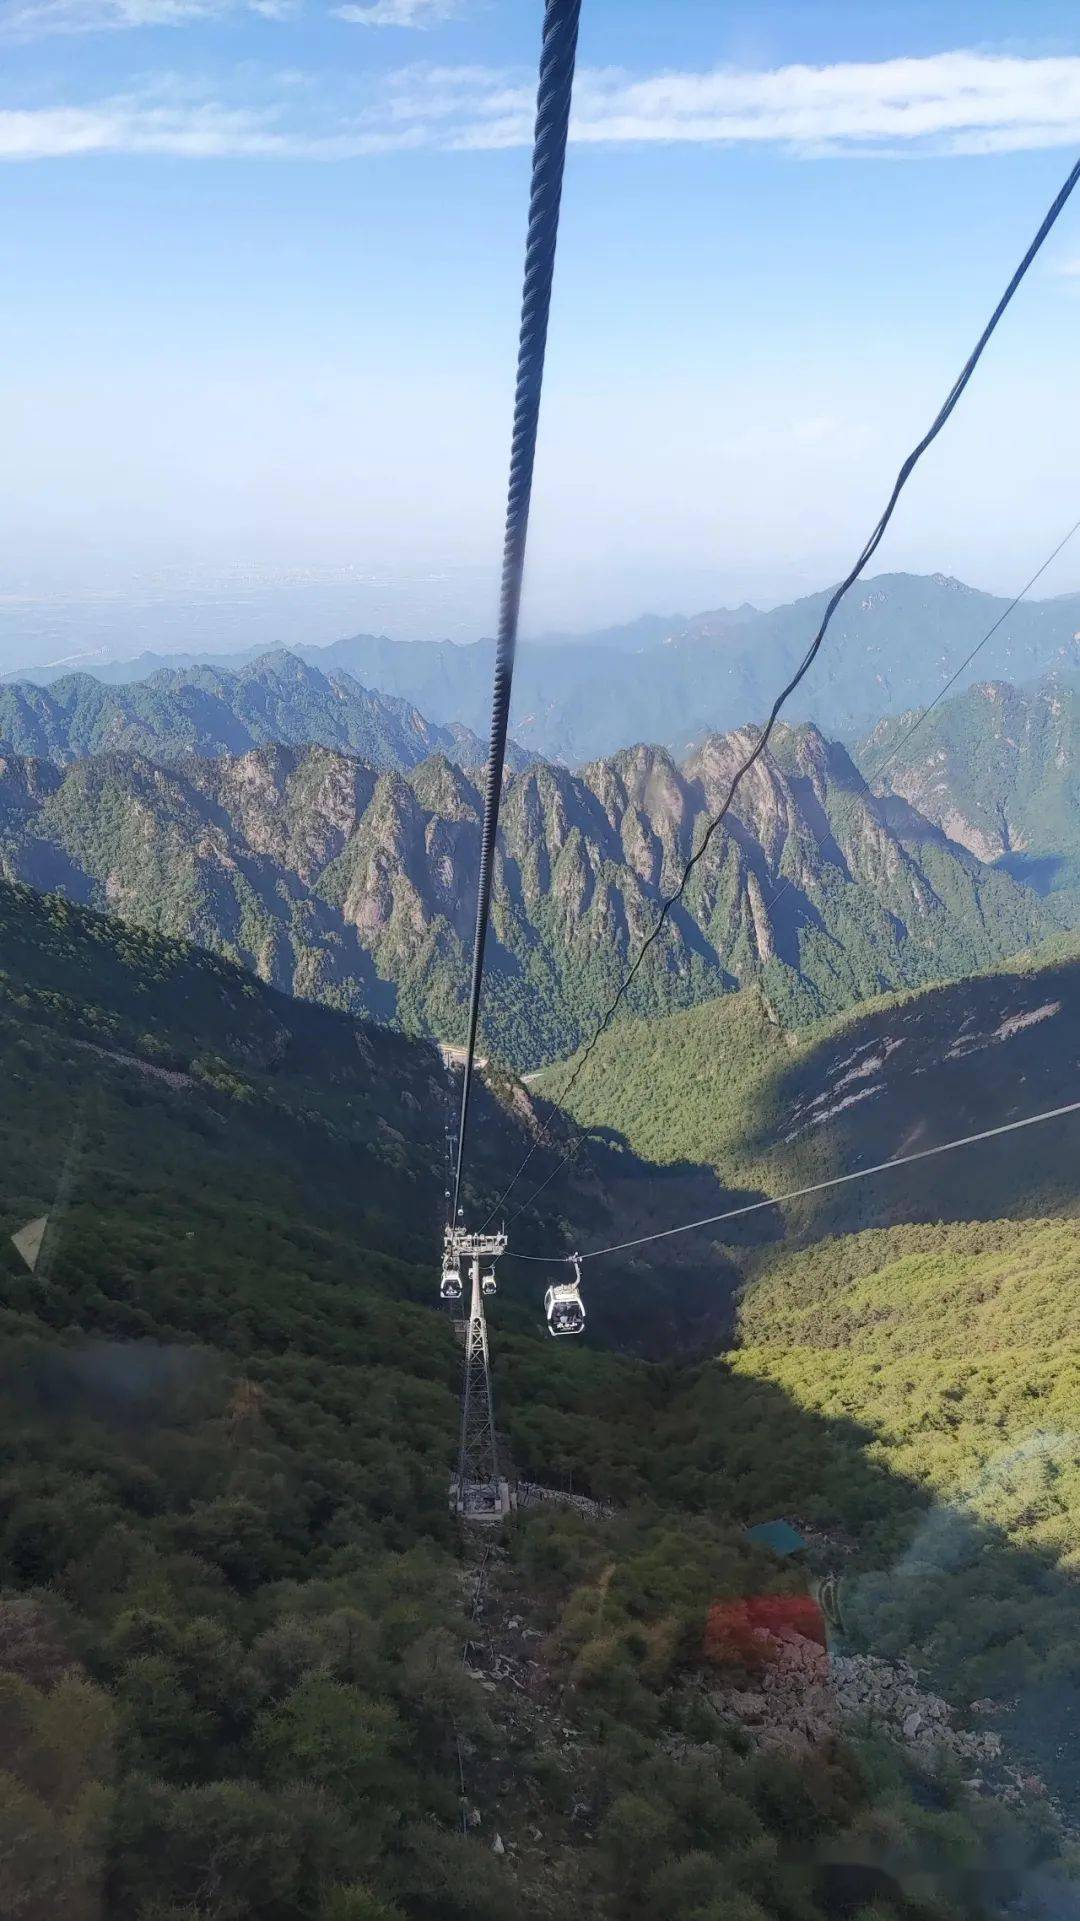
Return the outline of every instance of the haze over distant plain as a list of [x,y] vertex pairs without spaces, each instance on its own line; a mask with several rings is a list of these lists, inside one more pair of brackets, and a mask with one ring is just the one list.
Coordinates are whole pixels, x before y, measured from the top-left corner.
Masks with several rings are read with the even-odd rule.
[[[539,6],[448,0],[246,6],[235,0],[0,0],[0,238],[11,281],[0,319],[0,398],[7,455],[0,481],[0,671],[72,655],[322,641],[359,629],[470,640],[494,624]],[[1080,29],[1061,0],[918,0],[901,10],[812,0],[755,7],[673,0],[587,0],[556,290],[524,617],[525,630],[586,629],[641,613],[790,600],[839,576],[872,525],[900,459],[934,412],[1080,144]],[[1080,393],[1072,373],[1080,305],[1080,214],[1070,208],[1010,313],[958,415],[912,485],[879,566],[954,575],[1001,594],[1016,592],[1080,509]],[[1040,591],[1066,591],[1080,578],[1066,558]]]

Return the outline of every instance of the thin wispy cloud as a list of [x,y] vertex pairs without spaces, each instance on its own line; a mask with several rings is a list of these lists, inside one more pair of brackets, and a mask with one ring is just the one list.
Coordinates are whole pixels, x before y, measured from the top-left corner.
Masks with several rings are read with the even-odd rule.
[[413,128],[390,131],[351,129],[307,134],[282,125],[280,115],[249,109],[228,107],[216,102],[170,105],[119,96],[95,106],[80,108],[45,108],[27,111],[0,111],[0,160],[20,161],[122,154],[203,159],[243,159],[342,160],[404,150],[423,143]]
[[[249,11],[271,20],[287,17],[298,11],[303,0],[9,0],[0,6],[0,36],[26,42],[53,36],[115,32],[123,30],[172,27]],[[353,25],[420,30],[460,17],[463,0],[348,0],[348,4],[322,9]]]
[[[673,73],[640,80],[616,73],[586,75],[576,101],[574,138],[593,142],[682,142],[720,144],[779,144],[802,153],[881,149],[969,153],[1009,147],[1065,144],[1080,139],[1080,58],[1025,58],[957,51],[933,56],[820,66],[794,65],[755,73],[722,69],[707,73]],[[516,117],[493,114],[467,134],[468,144],[518,144],[523,130]]]
[[[579,76],[571,138],[587,144],[674,143],[775,146],[799,157],[874,153],[967,155],[1080,144],[1080,57],[1026,58],[959,51],[929,57],[814,67],[803,65],[752,72],[727,69],[639,78],[612,71],[584,71]],[[383,76],[362,96],[342,92],[345,82],[287,89],[276,80],[247,78],[250,95],[236,104],[217,97],[179,101],[127,94],[88,105],[0,110],[0,158],[31,159],[94,152],[169,153],[214,156],[346,159],[401,149],[492,150],[528,145],[532,135],[534,84],[530,78],[474,66],[411,66]],[[77,0],[177,20],[198,9],[219,9],[226,0]],[[289,0],[255,0],[262,7],[278,8]],[[48,0],[50,5],[70,8],[76,0]],[[400,10],[401,0],[377,0]]]
[[31,41],[52,36],[118,32],[145,28],[174,28],[246,10],[272,19],[293,8],[294,0],[13,0],[12,4],[0,6],[0,37],[17,41]]
[[351,23],[364,26],[421,29],[452,19],[461,12],[460,0],[352,0],[351,4],[342,5],[334,9],[338,17]]

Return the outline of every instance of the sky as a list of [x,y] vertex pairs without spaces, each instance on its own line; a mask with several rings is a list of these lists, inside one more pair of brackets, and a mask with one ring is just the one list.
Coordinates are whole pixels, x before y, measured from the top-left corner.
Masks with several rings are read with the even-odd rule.
[[[468,639],[493,627],[542,0],[0,0],[0,423],[0,667],[76,653],[332,638],[361,628]],[[1080,146],[1080,18],[1060,0],[740,0],[583,0],[575,113],[567,170],[523,616],[525,630],[581,629],[641,614],[788,599],[836,579],[864,542],[903,455],[929,422]],[[1015,302],[959,412],[913,482],[877,567],[945,572],[1006,594],[1019,588],[1080,512],[1080,191]],[[1080,588],[1080,539],[1039,591]]]

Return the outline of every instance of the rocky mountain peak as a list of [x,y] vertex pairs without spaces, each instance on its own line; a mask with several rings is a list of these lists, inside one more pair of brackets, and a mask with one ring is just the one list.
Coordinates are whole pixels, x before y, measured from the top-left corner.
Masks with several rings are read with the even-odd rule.
[[[197,935],[295,991],[398,1017],[451,1039],[458,1029],[468,979],[481,812],[478,788],[445,753],[407,771],[381,770],[339,748],[268,744],[162,767],[143,754],[109,753],[45,776],[32,763],[0,769],[0,800],[8,792],[3,859],[11,877],[63,889],[168,933]],[[845,752],[811,727],[782,729],[755,763],[634,984],[633,1007],[642,1012],[686,1007],[739,983],[760,980],[785,1023],[847,1005],[861,994],[991,964],[1052,930],[1034,894],[965,855],[911,806],[875,801]],[[709,737],[681,769],[664,749],[636,745],[581,771],[540,762],[507,777],[497,858],[488,1018],[490,1044],[525,1068],[569,1050],[607,1004],[613,984],[643,941],[759,732],[749,727]]]
[[482,816],[483,804],[481,795],[459,766],[449,760],[444,754],[436,753],[413,769],[407,778],[420,806],[447,819],[478,821]]

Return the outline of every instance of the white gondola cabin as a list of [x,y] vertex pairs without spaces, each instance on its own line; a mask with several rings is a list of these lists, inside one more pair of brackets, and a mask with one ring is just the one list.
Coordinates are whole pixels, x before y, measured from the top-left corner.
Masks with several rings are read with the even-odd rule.
[[484,1296],[493,1296],[497,1290],[496,1276],[494,1270],[489,1270],[481,1278],[481,1291]]
[[545,1311],[549,1332],[556,1337],[582,1334],[585,1323],[585,1311],[580,1290],[580,1264],[575,1256],[573,1262],[575,1277],[572,1283],[556,1283],[549,1287],[545,1296]]

